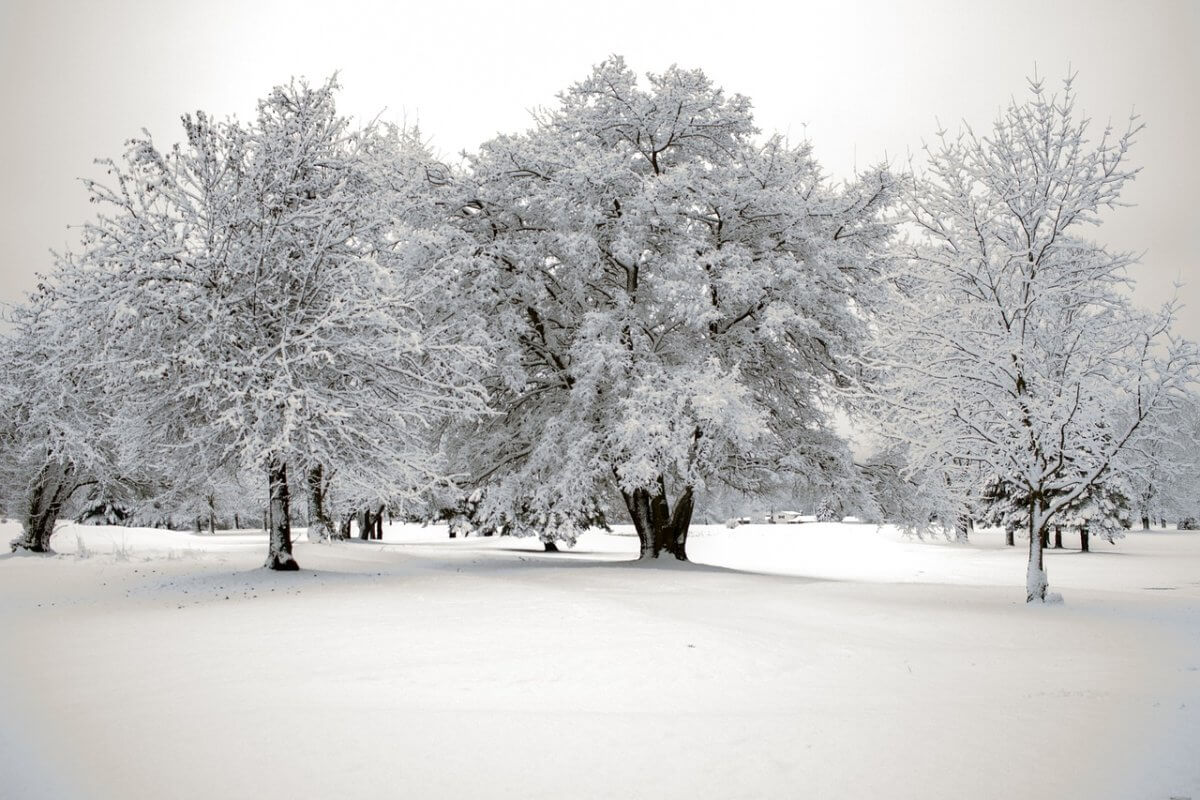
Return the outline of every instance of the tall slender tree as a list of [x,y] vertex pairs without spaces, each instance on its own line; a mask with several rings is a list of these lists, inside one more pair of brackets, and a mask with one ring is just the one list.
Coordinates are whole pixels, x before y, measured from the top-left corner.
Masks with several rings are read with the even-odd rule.
[[1005,108],[986,137],[966,128],[955,138],[941,132],[937,146],[927,148],[928,166],[905,197],[908,222],[920,232],[890,275],[897,293],[876,317],[877,338],[867,364],[881,373],[874,409],[887,435],[906,444],[916,467],[933,476],[958,464],[971,464],[1006,488],[1005,496],[1022,500],[1029,541],[1027,601],[1044,601],[1048,584],[1042,554],[1044,536],[1061,516],[1121,470],[1143,424],[1176,403],[1197,370],[1196,347],[1172,337],[1173,305],[1151,315],[1132,308],[1126,289],[1135,259],[1085,239],[1082,231],[1099,223],[1099,210],[1119,206],[1121,191],[1137,172],[1128,165],[1128,153],[1140,126],[1134,119],[1122,135],[1107,129],[1091,143],[1089,120],[1076,112],[1071,78],[1056,96],[1034,79],[1028,97]]

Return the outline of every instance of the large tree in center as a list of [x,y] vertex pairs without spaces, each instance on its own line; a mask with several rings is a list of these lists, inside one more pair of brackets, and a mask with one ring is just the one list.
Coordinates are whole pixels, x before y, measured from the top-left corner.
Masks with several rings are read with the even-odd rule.
[[686,540],[696,489],[715,478],[747,486],[778,469],[813,475],[843,461],[844,446],[831,429],[829,388],[848,380],[843,359],[859,345],[880,245],[890,233],[879,214],[892,199],[893,181],[881,167],[850,186],[832,187],[824,180],[807,144],[792,146],[778,137],[758,140],[747,97],[726,94],[701,72],[672,68],[640,85],[636,75],[616,56],[561,94],[558,108],[540,114],[532,131],[487,142],[450,190],[460,224],[473,238],[459,259],[463,296],[488,315],[498,363],[489,385],[495,415],[467,433],[473,477],[488,488],[476,513],[485,519],[526,519],[550,535],[572,538],[597,513],[596,502],[617,488],[639,535],[641,557],[686,557]]

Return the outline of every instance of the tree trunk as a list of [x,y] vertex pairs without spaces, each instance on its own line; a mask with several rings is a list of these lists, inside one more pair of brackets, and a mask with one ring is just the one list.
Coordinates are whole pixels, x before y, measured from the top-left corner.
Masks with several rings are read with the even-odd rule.
[[239,513],[235,512],[234,515],[234,526],[235,530],[239,530],[241,528],[240,523],[240,517]]
[[346,514],[342,516],[335,539],[336,538],[340,540],[349,540],[351,537],[351,526],[353,519],[353,514]]
[[1029,528],[1029,556],[1027,570],[1027,602],[1045,602],[1048,585],[1047,577],[1044,569],[1043,550],[1046,537],[1046,532],[1036,497],[1030,499]]
[[1041,532],[1041,546],[1043,550],[1048,549],[1049,547],[1049,528],[1044,528]]
[[270,502],[268,512],[269,534],[269,551],[265,566],[271,570],[290,571],[299,570],[298,564],[293,557],[290,524],[289,495],[286,464],[282,460],[274,459],[268,468]]
[[1015,526],[1011,524],[1007,524],[1005,527],[1006,546],[1015,546]]
[[383,518],[386,507],[381,505],[374,517],[373,539],[382,541],[383,537]]
[[1056,526],[1054,534],[1054,549],[1063,549],[1062,530],[1061,526]]
[[1080,527],[1081,552],[1089,552],[1090,549],[1089,544],[1089,533],[1087,527]]
[[325,487],[322,466],[318,464],[309,470],[306,477],[309,524],[308,533],[309,542],[326,542],[332,537],[334,526],[325,509],[324,504]]
[[50,544],[56,522],[63,506],[76,487],[73,483],[74,468],[72,464],[61,465],[54,461],[50,461],[43,465],[30,489],[27,510],[23,524],[22,534],[10,543],[12,553],[21,550],[36,553],[53,553]]
[[955,542],[963,544],[969,543],[969,532],[972,525],[971,518],[967,515],[963,514],[956,519],[955,528]]
[[365,509],[358,512],[358,538],[361,540],[369,540],[371,523],[370,516],[370,511]]
[[669,510],[664,480],[660,475],[656,492],[641,488],[622,494],[639,537],[639,559],[657,558],[665,552],[682,561],[687,561],[686,541],[694,506],[693,488],[687,485],[677,501],[673,512]]
[[548,540],[543,540],[544,552],[555,553],[560,552],[554,541]]
[[1141,516],[1142,528],[1145,531],[1149,531],[1151,526],[1150,521],[1150,516],[1146,515]]
[[215,495],[211,493],[207,496],[208,511],[208,525],[210,535],[215,535],[216,526],[215,505]]
[[195,516],[193,522],[193,533],[198,536],[202,530],[202,526],[201,519],[199,516]]

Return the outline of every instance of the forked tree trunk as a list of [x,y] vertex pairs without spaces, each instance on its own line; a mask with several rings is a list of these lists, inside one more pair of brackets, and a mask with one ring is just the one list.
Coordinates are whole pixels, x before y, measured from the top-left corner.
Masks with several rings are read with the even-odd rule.
[[289,495],[286,464],[280,460],[273,460],[268,468],[269,495],[270,499],[268,513],[269,535],[269,552],[265,565],[268,569],[283,571],[292,571],[300,569],[293,556],[290,526]]
[[1089,552],[1090,548],[1089,544],[1089,530],[1085,527],[1081,527],[1080,530],[1081,548],[1081,552]]
[[325,487],[322,466],[318,464],[309,470],[306,477],[309,523],[308,536],[309,542],[324,542],[330,539],[334,533],[334,526],[325,509],[324,503],[325,495]]
[[1042,518],[1037,499],[1033,497],[1030,501],[1029,526],[1029,556],[1027,568],[1027,602],[1045,602],[1048,586],[1047,576],[1044,569],[1043,550],[1047,533]]
[[667,553],[682,561],[687,561],[686,541],[694,506],[693,488],[687,485],[671,511],[667,498],[664,479],[660,475],[655,492],[641,488],[629,492],[621,492],[639,537],[639,559],[657,558],[663,553]]
[[9,544],[13,552],[20,550],[36,553],[52,553],[50,543],[56,522],[64,504],[76,488],[74,481],[74,467],[70,463],[61,465],[52,460],[43,465],[29,491],[27,510],[23,522],[22,534]]

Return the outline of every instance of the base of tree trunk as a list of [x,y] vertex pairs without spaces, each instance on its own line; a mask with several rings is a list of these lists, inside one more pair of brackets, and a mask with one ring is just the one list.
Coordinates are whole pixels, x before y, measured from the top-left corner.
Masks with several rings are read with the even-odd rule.
[[1080,530],[1081,548],[1081,552],[1090,552],[1089,532],[1086,530]]
[[54,555],[55,553],[50,547],[48,542],[38,541],[32,541],[27,537],[23,535],[12,540],[10,543],[11,552],[15,553],[19,552],[43,555]]
[[271,554],[264,565],[268,569],[279,571],[295,571],[299,570],[299,566],[290,553]]
[[551,541],[544,541],[543,543],[545,552],[555,553],[560,552],[555,542]]
[[1061,528],[1056,528],[1054,536],[1054,549],[1063,549],[1063,544],[1062,533]]

